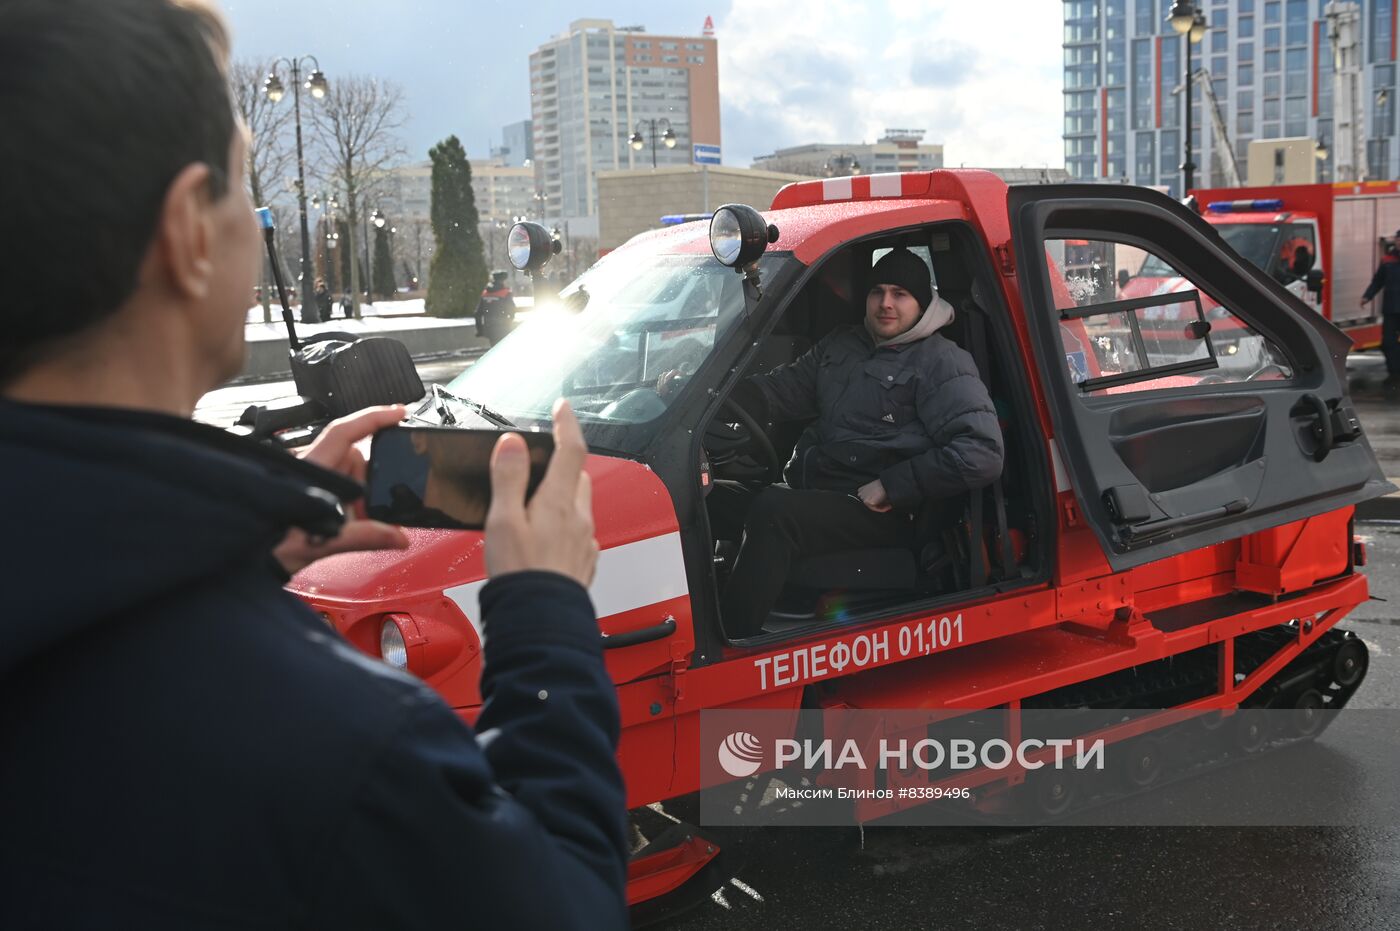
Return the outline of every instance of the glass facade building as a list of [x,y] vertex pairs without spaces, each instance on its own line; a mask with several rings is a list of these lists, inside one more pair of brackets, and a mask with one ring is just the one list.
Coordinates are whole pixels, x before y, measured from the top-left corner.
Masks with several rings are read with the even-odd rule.
[[[1075,179],[1117,181],[1165,187],[1173,196],[1181,196],[1185,136],[1184,40],[1166,21],[1172,0],[1064,0],[1064,149],[1066,168]],[[1228,182],[1223,146],[1234,148],[1242,180],[1249,184],[1247,154],[1251,140],[1306,136],[1326,145],[1327,158],[1319,164],[1319,179],[1331,181],[1335,152],[1332,113],[1334,70],[1324,11],[1329,0],[1196,0],[1210,27],[1200,42],[1191,46],[1191,68],[1208,73],[1227,139],[1220,139],[1199,77],[1190,92],[1193,158],[1197,186],[1225,186]],[[1396,133],[1396,29],[1400,0],[1359,0],[1362,73],[1357,87],[1364,114],[1364,168],[1369,179],[1400,178],[1400,149]]]

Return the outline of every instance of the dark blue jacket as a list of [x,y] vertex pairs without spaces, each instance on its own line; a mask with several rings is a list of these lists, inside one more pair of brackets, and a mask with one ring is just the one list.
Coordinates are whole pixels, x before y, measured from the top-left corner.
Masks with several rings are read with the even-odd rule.
[[[996,411],[971,355],[938,332],[910,343],[878,348],[863,324],[836,328],[796,361],[747,381],[762,392],[769,417],[778,420],[813,420],[798,440],[784,475],[792,487],[829,489],[849,493],[879,477],[893,506],[913,509],[926,499],[941,499],[987,486],[1002,473],[1004,445]],[[752,387],[741,398],[752,398]]]
[[154,414],[33,407],[0,402],[0,486],[5,497],[4,615],[0,639],[0,928],[619,928],[625,926],[624,788],[614,757],[619,727],[616,694],[602,666],[598,628],[585,590],[559,574],[523,573],[493,581],[481,593],[485,630],[484,707],[475,736],[425,684],[353,649],[284,588],[268,551],[292,523],[316,527],[335,506],[316,484],[335,486],[338,477],[212,428]]
[[1363,295],[1363,299],[1369,301],[1384,288],[1382,308],[1383,314],[1400,314],[1400,256],[1393,251],[1388,251],[1383,257],[1368,287]]

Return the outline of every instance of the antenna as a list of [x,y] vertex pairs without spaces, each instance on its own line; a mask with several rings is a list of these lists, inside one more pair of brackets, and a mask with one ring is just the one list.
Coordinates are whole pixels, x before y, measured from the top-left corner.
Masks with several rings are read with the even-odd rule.
[[275,226],[271,209],[264,207],[256,210],[259,223],[263,231],[275,283],[278,290],[284,324],[288,333],[290,349],[294,352],[301,348],[301,344],[297,336],[293,316],[289,306],[287,292],[275,246]]

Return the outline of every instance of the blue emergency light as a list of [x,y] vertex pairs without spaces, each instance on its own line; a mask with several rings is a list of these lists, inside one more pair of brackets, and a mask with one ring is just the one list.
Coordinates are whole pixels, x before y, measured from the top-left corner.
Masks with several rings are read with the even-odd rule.
[[664,225],[676,225],[691,222],[712,219],[713,213],[697,213],[695,214],[683,214],[665,215],[660,218],[660,222]]
[[1258,212],[1277,211],[1283,209],[1283,199],[1273,198],[1271,199],[1259,199],[1212,202],[1206,205],[1207,210],[1218,213],[1239,212]]

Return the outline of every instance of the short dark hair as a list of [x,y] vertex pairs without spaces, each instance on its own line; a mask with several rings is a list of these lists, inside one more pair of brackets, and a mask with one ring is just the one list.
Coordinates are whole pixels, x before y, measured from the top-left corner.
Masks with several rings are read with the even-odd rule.
[[11,380],[39,359],[52,344],[87,329],[118,309],[135,290],[140,265],[152,241],[168,185],[191,163],[205,163],[211,168],[211,197],[224,197],[233,168],[228,161],[235,123],[226,72],[229,43],[223,20],[207,0],[3,0],[0,4],[0,175],[4,188],[0,261],[7,270],[0,298],[0,383]]

